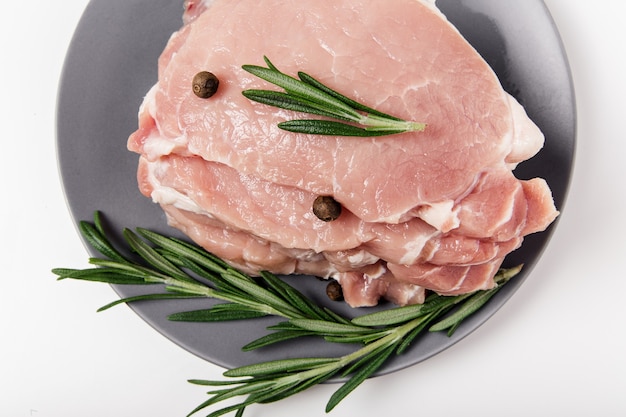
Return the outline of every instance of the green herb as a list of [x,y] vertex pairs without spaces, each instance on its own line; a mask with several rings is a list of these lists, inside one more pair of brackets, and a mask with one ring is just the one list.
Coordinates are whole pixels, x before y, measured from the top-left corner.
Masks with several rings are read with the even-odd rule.
[[60,279],[74,279],[114,284],[142,285],[163,284],[166,291],[121,299],[102,307],[101,311],[118,304],[150,300],[205,297],[226,301],[208,309],[177,313],[170,316],[170,320],[204,322],[249,319],[270,315],[286,319],[268,328],[272,332],[244,346],[243,350],[251,350],[303,336],[320,336],[330,343],[354,343],[361,347],[351,353],[340,357],[318,358],[299,358],[265,362],[229,370],[223,374],[232,379],[223,381],[189,380],[192,384],[216,387],[207,394],[211,397],[192,411],[190,415],[228,399],[243,397],[243,401],[214,411],[209,416],[214,417],[233,412],[240,417],[249,405],[276,402],[337,376],[348,379],[331,397],[326,408],[327,413],[382,366],[390,356],[403,353],[419,335],[426,331],[447,331],[451,336],[464,319],[478,310],[507,282],[521,271],[521,266],[500,270],[494,279],[497,285],[494,289],[451,297],[430,294],[423,304],[394,308],[358,317],[350,320],[315,304],[294,288],[270,273],[264,272],[256,279],[233,268],[217,257],[194,245],[141,228],[134,232],[125,228],[123,235],[132,255],[127,256],[112,245],[105,231],[100,213],[95,212],[94,223],[80,222],[80,231],[92,247],[102,254],[105,258],[91,258],[90,262],[95,267],[81,270],[60,267],[52,271]]
[[336,120],[319,120],[307,119],[287,121],[277,124],[280,128],[291,132],[321,135],[350,136],[358,136],[362,137],[379,136],[416,131],[422,131],[426,128],[425,124],[400,119],[378,111],[357,102],[328,87],[304,72],[299,72],[297,79],[281,72],[270,62],[268,58],[264,57],[267,67],[248,65],[241,66],[244,70],[285,90],[285,92],[266,90],[251,89],[243,91],[243,95],[251,100],[276,107],[289,110],[328,117]]

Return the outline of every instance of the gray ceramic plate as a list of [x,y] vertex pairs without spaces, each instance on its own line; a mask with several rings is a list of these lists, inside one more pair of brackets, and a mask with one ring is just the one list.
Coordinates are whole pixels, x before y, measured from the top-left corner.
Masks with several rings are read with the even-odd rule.
[[[58,99],[58,158],[67,201],[75,222],[91,219],[94,210],[101,210],[109,221],[112,230],[139,226],[174,235],[179,233],[168,227],[160,208],[139,193],[136,183],[137,156],[126,150],[127,136],[136,129],[138,108],[144,95],[156,80],[157,59],[169,36],[181,26],[182,0],[91,0],[77,28],[66,58]],[[505,88],[521,102],[546,135],[546,145],[537,157],[521,165],[516,172],[519,178],[543,177],[550,183],[558,209],[562,209],[569,182],[575,145],[575,101],[566,57],[556,28],[543,2],[539,0],[438,0],[439,7],[494,68]],[[353,350],[352,346],[336,346],[313,340],[299,341],[249,353],[240,352],[239,347],[264,334],[266,326],[274,322],[270,319],[253,320],[226,324],[193,324],[167,322],[167,314],[211,305],[211,300],[199,300],[191,306],[189,301],[164,301],[135,304],[133,308],[146,322],[180,346],[209,361],[227,368],[258,361],[302,355],[337,355]],[[409,352],[390,361],[381,373],[391,372],[422,361],[454,344],[481,325],[508,300],[532,270],[554,229],[554,224],[549,231],[527,238],[522,248],[511,255],[507,262],[511,265],[524,262],[526,266],[522,274],[509,284],[477,314],[465,322],[451,338],[441,334],[426,334]],[[315,279],[297,279],[285,277],[314,299],[348,315],[361,313],[325,299],[324,284]],[[138,288],[115,287],[120,296],[136,295]],[[535,275],[532,279],[550,279]]]

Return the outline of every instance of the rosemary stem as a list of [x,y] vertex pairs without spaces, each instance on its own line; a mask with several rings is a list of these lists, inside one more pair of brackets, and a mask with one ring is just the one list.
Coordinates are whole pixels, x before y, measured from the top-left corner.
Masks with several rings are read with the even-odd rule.
[[287,318],[287,319],[302,318],[295,310],[287,312],[281,311],[265,304],[257,302],[247,298],[225,293],[203,285],[179,280],[173,278],[169,278],[164,280],[159,280],[165,285],[177,290],[187,293],[200,296],[238,304],[247,306],[265,314]]
[[342,366],[344,366],[362,357],[383,346],[391,345],[401,340],[416,327],[420,325],[424,321],[424,317],[420,317],[410,321],[405,324],[394,329],[385,336],[376,341],[368,344],[362,348],[350,354],[348,354],[341,358]]
[[338,358],[334,361],[328,364],[324,365],[281,378],[281,382],[296,382],[309,380],[345,367],[359,359],[371,353],[384,346],[390,346],[401,340],[424,321],[425,317],[419,317],[401,326],[394,329],[385,336],[351,353]]
[[216,297],[216,292],[210,288],[206,286],[199,284],[184,281],[169,277],[169,278],[160,280],[160,282],[167,286],[172,288],[178,290],[191,294],[206,297]]
[[374,114],[367,114],[360,117],[359,123],[365,126],[368,131],[395,131],[399,130],[407,132],[418,131],[422,131],[426,129],[426,124],[417,122],[391,119],[382,117]]

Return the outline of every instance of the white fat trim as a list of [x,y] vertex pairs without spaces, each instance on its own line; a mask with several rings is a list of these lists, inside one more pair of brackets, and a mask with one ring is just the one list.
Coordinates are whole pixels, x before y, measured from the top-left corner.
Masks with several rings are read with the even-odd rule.
[[402,294],[404,299],[403,301],[406,303],[417,295],[423,292],[424,288],[420,286],[416,285],[406,285],[404,289]]
[[182,210],[198,214],[207,215],[193,200],[177,191],[172,188],[166,187],[155,187],[151,195],[154,202],[164,205],[170,205]]
[[472,267],[467,267],[466,271],[465,272],[462,277],[459,278],[459,279],[454,286],[446,291],[446,292],[450,292],[457,291],[462,285],[470,271],[470,268]]
[[152,131],[144,143],[143,150],[149,160],[156,160],[159,156],[168,155],[178,146],[186,146],[188,141],[185,135],[175,138],[168,138],[160,134],[160,129],[158,125],[156,99],[157,85],[155,84],[148,92],[144,98],[139,110],[140,114],[146,112],[154,119],[156,126],[156,130]]
[[358,252],[348,256],[347,258],[351,266],[355,267],[356,266],[361,266],[370,265],[374,264],[379,261],[380,258],[364,250],[361,250]]
[[364,273],[363,276],[368,284],[372,282],[372,281],[380,278],[384,276],[385,275],[387,271],[386,267],[381,264],[378,264],[377,268],[374,272]]
[[511,220],[515,209],[517,200],[514,195],[513,198],[507,199],[506,204],[506,208],[505,215],[502,216],[498,222],[493,225],[493,230],[497,230]]
[[458,216],[458,208],[454,208],[455,204],[453,200],[448,200],[438,203],[433,203],[419,209],[420,218],[430,225],[443,232],[447,232],[459,227],[460,223]]
[[187,141],[185,137],[176,138],[172,140],[164,137],[157,132],[152,132],[145,141],[143,149],[148,159],[153,160],[165,155],[171,154],[174,149],[179,146],[184,146]]
[[167,162],[158,162],[148,163],[148,180],[153,188],[151,195],[153,202],[163,205],[170,205],[179,209],[195,213],[204,215],[209,217],[213,217],[199,206],[195,201],[171,187],[164,186],[159,182],[155,173],[161,170],[167,170],[169,166]]
[[[426,244],[435,236],[441,233],[438,231],[434,231],[433,233],[426,235],[420,236],[420,238],[411,241],[406,243],[402,248],[405,252],[405,253],[400,260],[400,264],[405,265],[411,265],[415,263],[422,253]],[[429,257],[433,257],[431,253]]]

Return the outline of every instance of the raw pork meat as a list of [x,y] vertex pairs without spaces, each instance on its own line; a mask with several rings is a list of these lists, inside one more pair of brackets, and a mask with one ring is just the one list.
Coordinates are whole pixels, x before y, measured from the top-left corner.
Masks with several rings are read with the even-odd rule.
[[[443,294],[457,294],[494,287],[493,277],[506,255],[520,246],[525,235],[543,230],[558,216],[547,183],[541,179],[519,180],[511,173],[518,163],[535,155],[543,145],[543,135],[515,99],[507,94],[488,65],[430,1],[422,0],[343,0],[307,2],[276,0],[186,0],[182,28],[172,36],[159,60],[159,80],[146,96],[139,113],[139,129],[129,137],[128,148],[140,155],[138,177],[141,192],[162,206],[170,222],[203,247],[251,274],[266,270],[282,274],[307,274],[338,279],[351,306],[375,306],[381,297],[401,305],[423,302],[426,289]],[[327,85],[370,106],[401,118],[427,123],[426,131],[373,138],[332,137],[289,133],[279,129],[277,123],[303,116],[249,101],[241,93],[244,89],[273,87],[241,69],[244,64],[262,65],[264,54],[287,75],[303,70]],[[192,78],[200,71],[211,71],[221,80],[218,92],[209,99],[196,98],[191,89]],[[312,203],[318,195],[330,195],[342,205],[342,215],[334,221],[322,222],[311,212]]]

